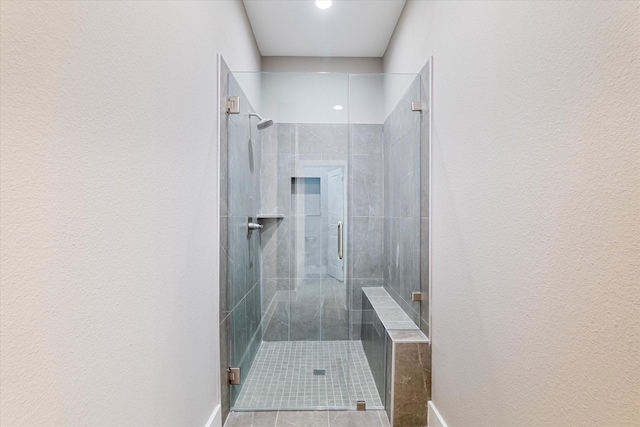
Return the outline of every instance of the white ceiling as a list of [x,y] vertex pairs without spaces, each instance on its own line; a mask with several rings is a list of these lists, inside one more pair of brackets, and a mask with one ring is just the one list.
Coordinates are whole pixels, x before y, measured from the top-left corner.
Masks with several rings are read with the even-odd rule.
[[345,57],[382,57],[388,44],[406,0],[334,0],[331,7],[323,10],[316,7],[315,0],[243,0],[260,51],[263,56],[322,56]]

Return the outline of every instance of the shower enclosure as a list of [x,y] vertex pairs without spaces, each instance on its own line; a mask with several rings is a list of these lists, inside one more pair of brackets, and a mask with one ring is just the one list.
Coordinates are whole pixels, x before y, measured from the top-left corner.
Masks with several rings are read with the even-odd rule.
[[375,371],[385,367],[365,356],[362,340],[362,287],[383,287],[422,330],[428,334],[428,301],[412,301],[411,294],[425,289],[428,222],[426,218],[428,150],[421,145],[426,104],[420,75],[313,73],[233,73],[220,61],[220,126],[221,342],[223,383],[222,398],[225,410],[354,409],[359,401],[364,401],[368,409],[384,409],[384,394]]

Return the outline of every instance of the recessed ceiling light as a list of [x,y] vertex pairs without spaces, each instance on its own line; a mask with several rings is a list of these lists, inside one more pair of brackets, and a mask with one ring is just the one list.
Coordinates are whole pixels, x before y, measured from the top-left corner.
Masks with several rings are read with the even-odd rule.
[[326,9],[332,6],[332,1],[330,0],[316,0],[316,6],[321,9]]
[[343,106],[341,105],[336,105],[332,108],[337,111],[344,109],[343,108]]

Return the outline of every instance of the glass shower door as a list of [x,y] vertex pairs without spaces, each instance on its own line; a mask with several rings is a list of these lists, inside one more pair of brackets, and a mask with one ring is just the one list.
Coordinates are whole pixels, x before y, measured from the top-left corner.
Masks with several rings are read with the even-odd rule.
[[[339,409],[356,408],[352,377],[353,359],[350,355],[354,344],[349,339],[348,287],[346,274],[348,234],[347,206],[348,162],[348,75],[325,73],[233,73],[228,95],[240,95],[240,115],[230,116],[228,133],[229,147],[229,265],[232,329],[230,333],[230,362],[241,365],[241,385],[231,385],[231,405],[234,410]],[[273,126],[257,130],[257,120],[248,118],[249,110],[274,121]],[[247,233],[247,223],[258,222],[263,228]],[[255,266],[259,266],[259,277],[255,283]],[[256,312],[260,320],[257,329],[254,324]],[[343,110],[333,109],[337,105],[343,106]]]
[[[380,74],[356,75],[329,73],[233,73],[227,88],[230,96],[240,96],[240,114],[226,116],[227,140],[228,213],[225,217],[229,307],[229,360],[232,367],[240,367],[241,384],[231,386],[231,406],[235,411],[276,410],[355,409],[358,401],[366,402],[367,409],[383,409],[386,350],[378,351],[381,360],[367,358],[363,322],[362,287],[385,287],[412,318],[421,309],[407,297],[419,282],[414,273],[419,270],[419,233],[415,233],[420,220],[414,212],[420,203],[420,194],[415,191],[420,185],[419,113],[412,110],[412,102],[421,102],[415,75],[395,76]],[[251,119],[250,111],[264,117]],[[272,120],[273,126],[256,126]]]
[[[292,226],[290,343],[296,355],[293,360],[300,360],[297,391],[303,390],[304,397],[291,402],[291,408],[322,408],[345,409],[356,405],[353,397],[351,344],[349,338],[348,288],[346,275],[347,213],[348,139],[348,76],[344,74],[288,73],[279,77],[287,79],[287,83],[292,90],[296,90],[294,114],[290,114],[291,158],[291,206]],[[333,109],[337,105],[343,106],[342,110]]]

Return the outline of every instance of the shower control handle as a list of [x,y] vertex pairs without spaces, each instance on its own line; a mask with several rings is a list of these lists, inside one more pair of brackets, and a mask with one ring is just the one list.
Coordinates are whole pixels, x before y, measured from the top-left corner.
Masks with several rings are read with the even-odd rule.
[[255,230],[262,229],[263,227],[263,225],[261,224],[250,222],[248,222],[248,228],[250,231]]
[[341,261],[343,258],[343,222],[339,220],[338,225],[338,257]]

